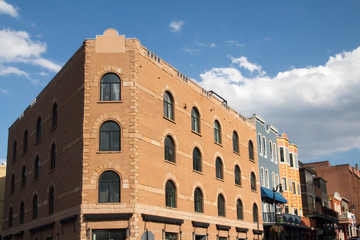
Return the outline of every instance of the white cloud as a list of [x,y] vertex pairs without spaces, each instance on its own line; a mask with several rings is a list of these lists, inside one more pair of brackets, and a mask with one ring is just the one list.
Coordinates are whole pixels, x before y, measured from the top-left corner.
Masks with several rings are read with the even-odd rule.
[[180,32],[182,28],[183,24],[184,26],[184,21],[180,20],[182,21],[172,21],[169,25],[170,28],[172,32]]
[[215,48],[216,46],[216,44],[214,43],[207,44],[203,43],[199,42],[201,43],[198,43],[198,46],[203,47],[210,47]]
[[5,89],[1,89],[0,87],[0,93],[7,94],[8,94],[8,91]]
[[225,43],[231,46],[242,47],[240,48],[245,47],[245,44],[242,43],[238,41],[234,40],[229,40],[225,41]]
[[46,43],[33,41],[28,33],[24,31],[17,31],[9,29],[5,29],[0,31],[0,70],[4,76],[4,74],[14,74],[19,76],[23,76],[29,79],[34,83],[37,83],[38,81],[31,78],[31,74],[21,70],[17,67],[11,66],[4,66],[4,63],[11,64],[29,64],[39,66],[52,72],[56,72],[60,70],[62,66],[42,57],[42,55],[47,51]]
[[235,63],[239,64],[239,66],[248,70],[252,73],[255,71],[256,71],[260,74],[263,75],[267,72],[264,72],[260,66],[256,64],[249,62],[246,57],[243,56],[238,58],[233,58],[231,57],[233,63]]
[[10,4],[6,3],[4,0],[0,0],[0,15],[1,13],[3,14],[7,14],[11,16],[12,17],[19,17],[18,12],[17,8],[16,8]]
[[183,47],[182,50],[190,54],[191,54],[201,51],[198,49],[193,49],[185,47]]
[[[266,76],[259,65],[249,63],[246,58],[233,58],[231,66],[224,68],[214,68],[200,75],[202,79],[201,85],[207,89],[216,91],[228,100],[229,104],[241,114],[250,117],[252,113],[256,113],[265,118],[268,123],[278,128],[280,132],[286,132],[290,140],[299,146],[299,157],[303,160],[310,160],[320,156],[339,151],[344,151],[354,148],[360,148],[360,109],[359,105],[360,99],[360,47],[352,51],[341,53],[329,58],[328,62],[324,65],[293,69],[279,73],[273,78]],[[258,73],[250,78],[244,77],[241,71],[242,68]],[[240,64],[234,67],[234,63]]]

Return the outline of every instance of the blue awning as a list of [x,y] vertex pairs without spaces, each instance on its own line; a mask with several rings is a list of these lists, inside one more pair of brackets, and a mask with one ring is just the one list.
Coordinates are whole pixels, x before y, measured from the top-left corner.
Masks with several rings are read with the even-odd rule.
[[[268,198],[273,199],[273,191],[264,187],[261,187],[261,197],[264,198]],[[275,201],[282,203],[287,203],[287,201],[282,195],[277,192],[275,192]]]

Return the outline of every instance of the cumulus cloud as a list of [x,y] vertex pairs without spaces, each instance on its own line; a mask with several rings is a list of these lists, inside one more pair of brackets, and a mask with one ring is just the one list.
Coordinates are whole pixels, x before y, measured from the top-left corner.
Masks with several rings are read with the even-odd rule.
[[170,28],[172,32],[180,32],[184,24],[184,21],[180,20],[182,21],[172,21],[169,25]]
[[[352,51],[340,53],[330,57],[324,65],[296,68],[279,73],[274,77],[268,77],[259,65],[250,63],[245,57],[232,58],[232,62],[227,68],[214,68],[200,75],[202,80],[201,85],[207,89],[216,91],[228,100],[229,104],[240,113],[248,117],[255,113],[265,118],[266,122],[277,127],[280,132],[286,132],[290,140],[298,145],[300,159],[307,161],[328,154],[340,151],[344,151],[354,148],[360,148],[360,104],[360,47]],[[257,74],[255,76],[245,77],[242,72],[243,68]]]
[[17,8],[16,8],[10,4],[6,3],[4,0],[0,0],[0,14],[6,14],[11,16],[12,17],[19,17],[18,12]]
[[[16,64],[20,63],[25,64],[30,64],[34,65],[39,66],[52,72],[56,72],[60,70],[62,66],[42,57],[42,55],[47,51],[46,43],[33,41],[28,33],[24,31],[17,31],[9,29],[0,30],[0,70],[5,74],[15,74],[19,76],[23,76],[31,80],[30,74],[23,71],[16,67],[10,66],[5,66],[4,63],[11,64]],[[32,83],[36,83],[35,79]]]

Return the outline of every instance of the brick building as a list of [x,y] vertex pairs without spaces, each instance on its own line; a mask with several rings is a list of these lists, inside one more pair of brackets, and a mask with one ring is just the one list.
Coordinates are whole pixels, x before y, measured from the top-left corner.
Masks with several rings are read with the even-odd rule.
[[356,217],[356,224],[359,230],[360,224],[360,193],[359,195],[360,187],[360,172],[357,164],[353,167],[348,164],[339,165],[331,166],[328,161],[320,161],[322,162],[307,163],[303,166],[310,168],[316,172],[318,176],[324,178],[327,182],[327,186],[328,194],[333,195],[336,191],[342,196],[340,197],[346,198],[351,204],[350,211],[354,213]]
[[261,202],[258,167],[255,125],[227,106],[227,102],[214,92],[205,90],[141,45],[137,39],[126,39],[111,28],[95,39],[87,40],[9,129],[8,160],[4,213],[4,239],[92,239],[96,240],[149,239],[211,239],[260,238],[262,233]]

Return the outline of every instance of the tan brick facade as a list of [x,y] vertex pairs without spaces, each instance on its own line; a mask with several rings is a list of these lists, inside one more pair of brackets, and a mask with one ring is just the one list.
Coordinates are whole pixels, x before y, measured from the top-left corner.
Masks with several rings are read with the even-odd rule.
[[[61,239],[92,239],[92,232],[98,229],[124,229],[128,240],[143,239],[148,230],[157,239],[165,239],[165,232],[176,233],[179,239],[195,239],[195,235],[207,235],[209,240],[221,237],[259,238],[252,231],[262,230],[260,190],[257,159],[255,126],[209,92],[203,89],[145,48],[135,39],[127,39],[111,29],[93,40],[86,40],[83,45],[39,96],[34,105],[25,111],[24,116],[13,124],[9,130],[8,175],[16,174],[15,193],[10,193],[10,177],[7,182],[4,224],[4,236],[42,239],[49,237]],[[114,171],[120,178],[120,203],[99,203],[99,178],[105,171]],[[121,151],[100,151],[99,144],[100,127],[107,121],[111,121],[120,125]],[[121,79],[120,101],[100,101],[101,78],[108,73],[114,73]],[[176,207],[165,207],[165,187],[168,180],[172,181],[176,188]],[[174,105],[174,120],[164,117],[163,99],[166,91],[172,94]],[[164,160],[164,143],[166,136],[171,136],[175,144],[175,162]],[[196,188],[200,188],[203,195],[203,213],[194,212],[194,193]],[[200,133],[191,130],[191,111],[195,106],[200,114]],[[201,171],[193,170],[193,150],[196,146],[201,152]],[[51,143],[57,143],[56,169],[49,171]],[[48,215],[49,203],[48,198],[50,186],[55,190],[55,209],[53,214]],[[37,220],[32,219],[32,199],[35,193],[39,198],[39,211]],[[58,107],[58,125],[51,129],[51,109],[55,101]],[[36,122],[39,115],[43,121],[41,141],[35,144]],[[217,200],[220,193],[225,198],[225,217],[218,216]],[[219,121],[221,128],[221,145],[214,142],[214,120]],[[38,155],[41,159],[39,179],[33,181],[34,158]],[[216,178],[216,161],[218,157],[223,161],[223,179]],[[25,223],[19,224],[19,207],[22,200],[25,204]],[[235,130],[239,137],[239,153],[234,152],[232,135]],[[243,202],[243,220],[237,220],[237,199]],[[27,128],[29,135],[28,151],[23,154],[23,135]],[[237,164],[241,170],[241,185],[235,184],[234,169]],[[27,171],[27,182],[25,187],[21,188],[21,171],[25,164]],[[13,141],[17,142],[17,160],[11,165]],[[250,174],[255,173],[257,191],[251,190]],[[249,160],[249,141],[253,142],[255,160]],[[258,206],[258,224],[253,221],[253,204]],[[13,225],[9,227],[9,207],[13,206]]]

